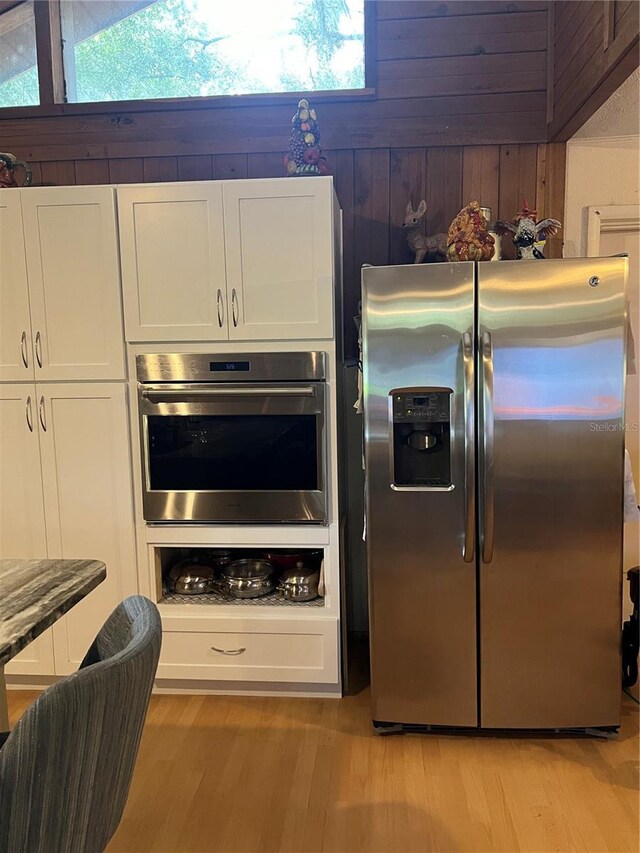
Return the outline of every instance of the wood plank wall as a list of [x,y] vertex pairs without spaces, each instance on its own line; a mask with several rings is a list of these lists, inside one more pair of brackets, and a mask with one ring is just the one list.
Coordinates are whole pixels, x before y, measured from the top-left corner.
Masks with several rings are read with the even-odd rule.
[[[406,203],[411,197],[415,207],[423,197],[427,202],[426,229],[428,233],[446,231],[450,222],[463,205],[476,198],[492,209],[496,218],[513,218],[525,198],[536,207],[539,215],[563,219],[565,144],[533,144],[450,146],[327,150],[327,154],[343,213],[344,243],[344,286],[345,352],[348,358],[356,354],[355,328],[351,318],[356,314],[359,299],[360,271],[362,263],[385,264],[412,263],[412,255],[407,246],[402,225]],[[195,155],[33,162],[34,185],[60,185],[227,179],[254,177],[276,177],[282,174],[281,153],[252,153],[248,154]],[[561,238],[549,242],[548,257],[560,257]],[[506,253],[512,255],[511,241],[505,240]]]
[[640,4],[635,0],[587,0],[579,2],[554,2],[550,11],[550,40],[553,46],[549,54],[550,68],[548,103],[549,139],[567,140],[615,91],[640,63],[639,39],[640,27]]
[[[546,145],[546,106],[548,3],[541,0],[481,0],[446,2],[427,0],[379,0],[375,4],[375,94],[360,99],[320,98],[315,104],[344,216],[345,248],[345,354],[355,355],[355,328],[351,320],[359,300],[359,271],[362,263],[403,263],[412,261],[401,226],[407,199],[428,201],[427,230],[431,233],[445,230],[462,205],[476,197],[502,218],[512,218],[525,197],[542,214],[563,218],[564,146]],[[33,114],[25,108],[0,114],[0,147],[34,163],[35,184],[54,185],[143,182],[279,176],[295,101],[278,97],[265,102],[254,99],[211,105],[159,103],[104,105],[58,105]],[[558,255],[557,240],[550,253]]]

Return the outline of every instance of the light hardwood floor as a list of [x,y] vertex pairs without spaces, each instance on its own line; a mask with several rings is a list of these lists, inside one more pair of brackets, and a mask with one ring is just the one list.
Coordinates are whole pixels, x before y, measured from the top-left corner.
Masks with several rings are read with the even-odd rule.
[[[339,700],[195,696],[153,696],[126,813],[107,853],[269,853],[276,850],[291,853],[397,853],[514,851],[590,851],[638,851],[638,707],[624,697],[622,730],[616,741],[570,738],[530,739],[417,735],[381,738],[370,733],[368,691]],[[9,693],[11,715],[16,720],[36,694],[16,691]]]

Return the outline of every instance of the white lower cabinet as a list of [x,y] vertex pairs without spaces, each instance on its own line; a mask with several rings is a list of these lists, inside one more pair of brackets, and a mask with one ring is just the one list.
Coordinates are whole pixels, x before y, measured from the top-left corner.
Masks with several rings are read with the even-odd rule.
[[338,623],[336,619],[225,618],[217,620],[207,619],[207,630],[173,631],[164,619],[163,644],[160,663],[157,674],[159,678],[182,679],[207,679],[227,681],[298,683],[321,684],[339,682],[338,663]]
[[[30,559],[45,556],[47,552],[45,518],[41,476],[39,438],[37,424],[35,384],[0,385],[0,558]],[[53,634],[50,628],[5,666],[6,674],[47,675],[54,673]]]
[[24,384],[0,387],[0,458],[2,469],[0,510],[1,552],[3,557],[81,559],[99,559],[107,564],[107,579],[41,637],[31,644],[5,668],[8,674],[37,675],[67,674],[75,670],[110,611],[125,597],[137,590],[128,418],[125,385],[117,383]]
[[[147,543],[148,595],[158,603],[163,625],[163,641],[157,675],[162,688],[164,682],[199,682],[202,689],[263,693],[267,692],[339,696],[341,692],[341,671],[339,614],[338,525],[326,527],[308,525],[272,527],[235,525],[214,527],[157,526],[147,529],[147,535],[155,541]],[[224,592],[224,584],[214,584],[210,591],[202,595],[189,595],[172,589],[173,570],[181,564],[213,565],[222,556],[227,560],[266,558],[272,563],[276,590],[258,598],[236,599]],[[319,596],[307,601],[285,600],[276,589],[293,554],[305,567],[317,569],[320,574]]]

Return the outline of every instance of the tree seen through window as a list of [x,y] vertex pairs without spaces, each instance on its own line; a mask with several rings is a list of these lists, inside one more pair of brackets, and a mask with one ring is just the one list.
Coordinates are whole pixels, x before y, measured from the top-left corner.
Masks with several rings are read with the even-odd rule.
[[[364,0],[244,0],[238,3],[225,0],[65,0],[61,3],[67,97],[70,102],[89,102],[326,90],[355,89],[364,87]],[[0,106],[37,102],[37,75],[34,68],[20,68],[17,74],[0,80]]]

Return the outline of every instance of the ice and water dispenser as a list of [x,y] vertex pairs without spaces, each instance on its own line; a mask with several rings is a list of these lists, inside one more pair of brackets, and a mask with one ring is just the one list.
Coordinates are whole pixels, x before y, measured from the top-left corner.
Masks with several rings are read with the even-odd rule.
[[451,461],[450,452],[451,430],[451,401],[453,390],[446,388],[404,388],[391,391],[393,426],[393,482],[395,486],[409,487],[446,488],[451,487]]

